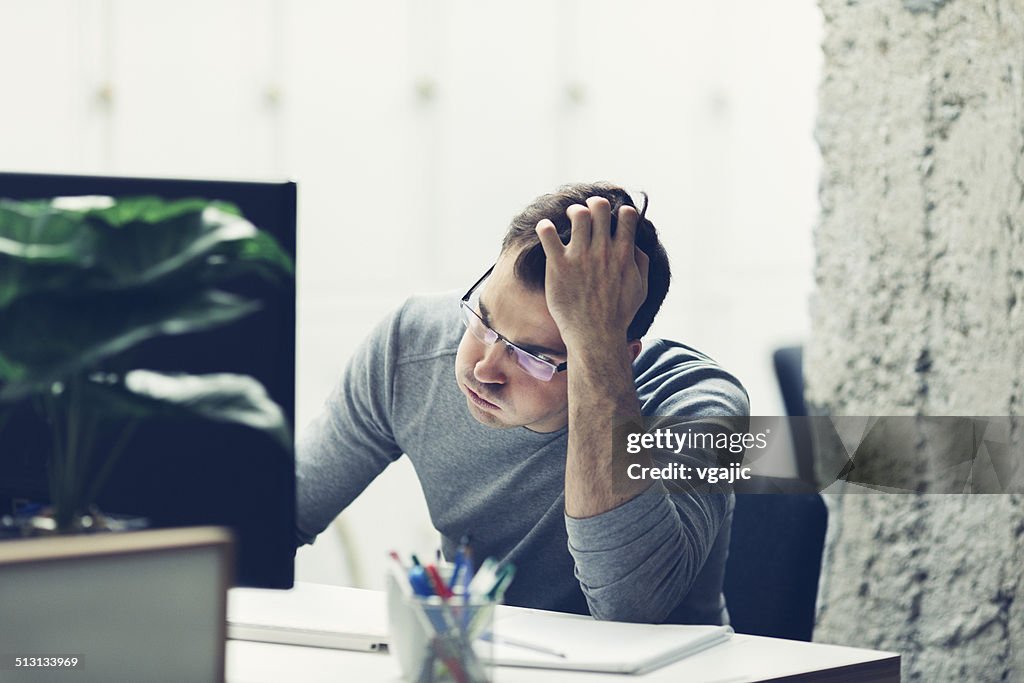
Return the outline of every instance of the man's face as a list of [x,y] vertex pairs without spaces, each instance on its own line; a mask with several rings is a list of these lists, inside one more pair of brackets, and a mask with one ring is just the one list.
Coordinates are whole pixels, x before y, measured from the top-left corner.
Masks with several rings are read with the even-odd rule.
[[[460,343],[456,358],[456,373],[458,385],[466,397],[468,408],[473,417],[486,426],[501,428],[523,426],[538,432],[551,432],[565,427],[569,421],[566,372],[558,372],[547,382],[534,378],[517,365],[508,348],[501,340],[489,346],[466,330]],[[557,363],[566,360],[564,343],[557,327],[548,310],[543,291],[528,289],[514,276],[513,269],[516,254],[502,253],[491,275],[482,285],[477,312],[488,326],[523,348]]]

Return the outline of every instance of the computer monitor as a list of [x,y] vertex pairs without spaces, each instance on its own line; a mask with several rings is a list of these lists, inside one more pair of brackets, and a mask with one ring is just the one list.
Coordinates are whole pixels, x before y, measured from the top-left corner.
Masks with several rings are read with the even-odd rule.
[[[289,588],[293,584],[295,543],[295,491],[294,452],[255,430],[209,421],[146,420],[140,424],[99,497],[98,506],[105,512],[142,516],[155,528],[217,524],[232,528],[237,542],[237,583],[246,586]],[[239,279],[223,289],[261,299],[263,307],[256,313],[216,330],[150,340],[132,350],[133,368],[196,373],[230,372],[249,375],[260,381],[294,426],[295,344],[295,283],[280,284],[253,277]],[[192,197],[226,201],[237,205],[248,220],[271,234],[294,259],[296,252],[296,185],[292,182],[217,181],[10,173],[0,173],[0,197],[21,200],[80,195],[158,196],[168,200]],[[0,514],[8,513],[20,501],[48,501],[45,461],[50,442],[47,426],[30,404],[22,404],[0,433]]]

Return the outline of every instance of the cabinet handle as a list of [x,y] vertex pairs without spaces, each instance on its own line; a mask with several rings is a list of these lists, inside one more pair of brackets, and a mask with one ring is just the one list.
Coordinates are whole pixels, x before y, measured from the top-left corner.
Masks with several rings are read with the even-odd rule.
[[281,104],[283,97],[283,91],[279,84],[273,84],[266,87],[264,94],[264,100],[267,106],[271,108],[276,108]]
[[419,101],[426,103],[435,100],[437,96],[437,82],[433,79],[423,77],[417,80],[414,85],[414,89],[416,97]]
[[114,100],[114,87],[112,83],[108,82],[104,82],[98,86],[95,92],[95,98],[98,103],[104,107],[108,107],[112,105]]

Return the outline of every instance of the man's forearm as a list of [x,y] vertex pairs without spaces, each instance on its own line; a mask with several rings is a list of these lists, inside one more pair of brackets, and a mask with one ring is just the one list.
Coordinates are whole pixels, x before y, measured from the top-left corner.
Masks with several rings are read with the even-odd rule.
[[566,514],[575,518],[592,517],[615,508],[638,495],[649,486],[649,482],[635,481],[616,476],[613,470],[613,426],[619,421],[639,419],[640,411],[632,369],[632,355],[628,346],[623,344],[587,345],[578,350],[570,348],[569,355],[573,360],[568,379],[569,427],[565,487]]

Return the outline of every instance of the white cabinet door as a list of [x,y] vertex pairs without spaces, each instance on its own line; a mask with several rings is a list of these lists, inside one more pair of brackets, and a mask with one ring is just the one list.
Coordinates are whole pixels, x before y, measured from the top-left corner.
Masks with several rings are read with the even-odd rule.
[[97,171],[102,169],[101,144],[106,103],[97,69],[100,57],[99,3],[91,0],[39,0],[28,2],[17,0],[0,0],[0,169],[45,172]]
[[285,73],[288,86],[284,128],[287,145],[286,170],[299,181],[300,249],[304,294],[329,296],[333,304],[343,303],[345,297],[374,298],[405,290],[405,280],[425,271],[418,258],[427,202],[422,189],[428,173],[419,150],[416,122],[418,104],[415,94],[406,3],[306,1],[287,4],[282,36],[287,46]]
[[537,196],[568,180],[562,175],[557,120],[562,105],[561,70],[558,60],[567,39],[558,22],[558,2],[535,0],[507,3],[454,0],[435,4],[441,9],[424,41],[428,39],[438,84],[436,101],[437,135],[436,175],[433,184],[439,200],[437,235],[446,248],[436,257],[447,273],[458,274],[468,287],[497,256],[499,244],[512,216]]
[[281,153],[278,129],[281,44],[277,24],[279,6],[271,0],[111,0],[110,20],[112,103],[113,127],[117,134],[113,142],[111,171],[121,174],[141,175],[267,178],[280,172]]

